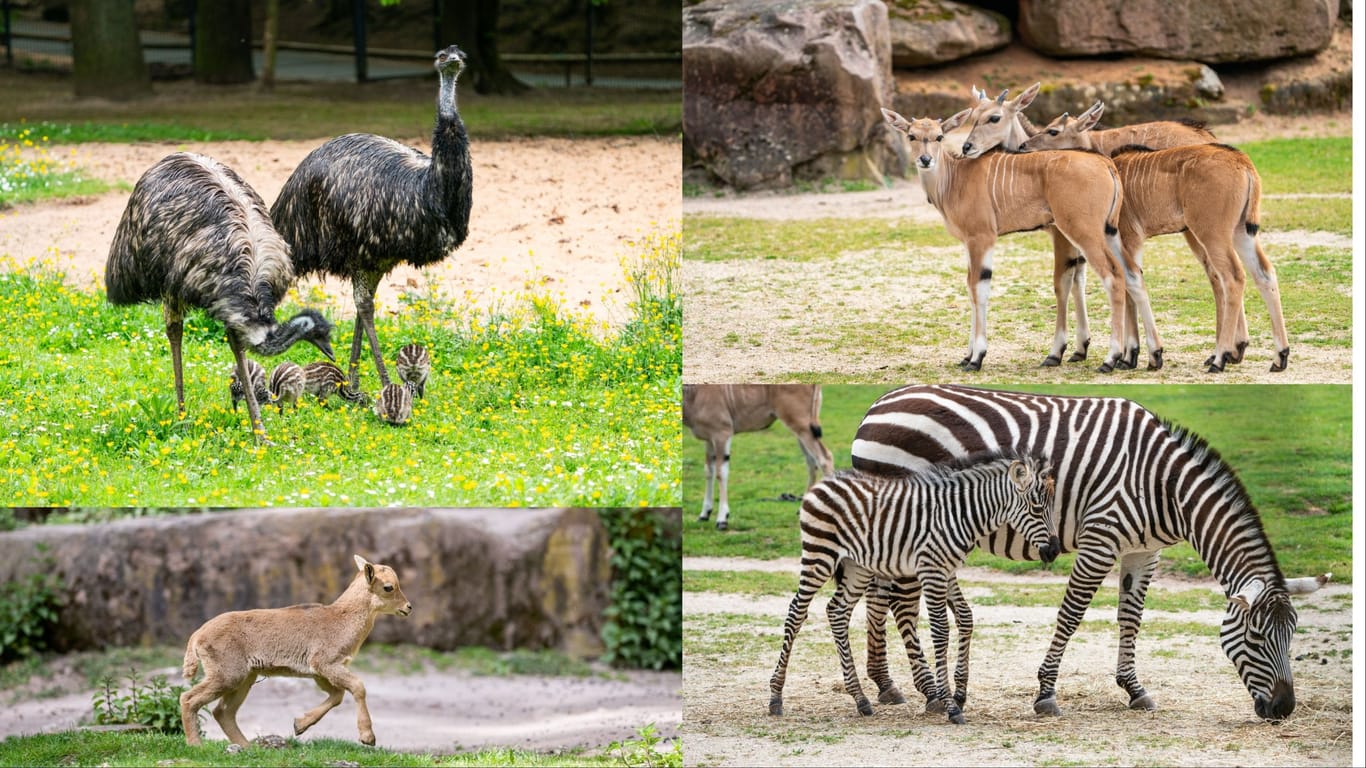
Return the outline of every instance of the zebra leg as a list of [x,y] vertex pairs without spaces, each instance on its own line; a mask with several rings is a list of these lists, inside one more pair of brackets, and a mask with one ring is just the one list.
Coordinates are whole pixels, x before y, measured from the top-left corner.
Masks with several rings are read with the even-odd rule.
[[818,560],[809,566],[804,565],[798,589],[791,602],[784,626],[784,640],[776,668],[770,681],[771,697],[769,707],[770,715],[779,716],[783,715],[782,695],[790,654],[795,638],[806,618],[811,601],[821,586],[830,579],[833,569],[828,561]]
[[935,688],[934,677],[924,656],[918,637],[917,627],[921,593],[921,585],[915,578],[896,581],[892,585],[892,605],[898,628],[904,642],[908,659],[912,667],[913,681],[916,688],[926,699],[926,713],[944,713],[944,707],[935,697]]
[[942,702],[950,722],[961,725],[965,720],[958,703],[951,698],[948,691],[948,667],[947,662],[949,631],[947,608],[948,576],[942,573],[932,572],[921,572],[920,580],[930,621],[935,651],[935,665],[934,700]]
[[1160,551],[1125,554],[1121,559],[1120,571],[1121,575],[1120,598],[1118,602],[1118,620],[1120,635],[1116,682],[1130,695],[1129,708],[1134,709],[1155,710],[1157,705],[1137,680],[1135,661],[1135,641],[1140,627],[1146,592],[1157,564]]
[[962,594],[955,576],[950,577],[948,598],[949,604],[953,611],[958,635],[958,649],[954,677],[954,688],[953,697],[960,707],[966,703],[968,684],[970,652],[973,628],[973,616],[971,607]]
[[853,661],[849,638],[849,622],[853,606],[867,589],[871,576],[870,572],[847,561],[841,561],[836,570],[837,590],[827,604],[827,616],[839,657],[846,690],[853,697],[859,714],[866,716],[873,714],[873,709],[860,684],[856,667]]
[[889,673],[886,644],[886,617],[890,607],[890,595],[886,583],[879,579],[874,582],[873,588],[867,591],[865,609],[867,628],[867,636],[866,663],[868,676],[878,687],[878,702],[884,704],[905,704],[906,700],[893,681]]
[[1067,644],[1079,625],[1098,588],[1113,565],[1115,555],[1104,542],[1083,540],[1078,542],[1076,557],[1063,601],[1059,609],[1054,638],[1038,673],[1040,687],[1034,706],[1036,714],[1060,716],[1062,712],[1057,705],[1055,688],[1058,669]]

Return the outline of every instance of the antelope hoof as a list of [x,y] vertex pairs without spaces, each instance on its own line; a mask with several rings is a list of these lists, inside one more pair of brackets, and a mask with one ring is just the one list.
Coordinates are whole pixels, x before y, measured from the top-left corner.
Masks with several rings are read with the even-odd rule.
[[769,706],[769,712],[770,716],[781,716],[785,713],[783,711],[782,700],[780,696],[775,696],[771,698]]
[[879,692],[877,699],[881,704],[896,705],[906,704],[907,700],[894,684]]
[[710,510],[708,510],[703,512],[698,516],[697,520],[700,522],[704,522],[710,519]]
[[1040,367],[1058,367],[1061,363],[1061,357],[1054,355],[1048,355],[1040,365]]
[[1089,338],[1085,341],[1080,343],[1077,350],[1069,357],[1068,362],[1080,362],[1086,360],[1089,347]]
[[1037,700],[1034,705],[1035,713],[1039,715],[1054,716],[1061,716],[1061,711],[1056,702],[1055,697],[1048,697],[1048,698]]
[[720,531],[724,531],[728,530],[728,525],[726,521],[718,521],[716,524],[716,530]]
[[1147,368],[1150,371],[1160,370],[1163,366],[1164,362],[1163,358],[1164,350],[1160,348],[1151,352],[1151,358]]
[[1109,363],[1104,363],[1098,368],[1098,372],[1107,374],[1112,372],[1115,368]]
[[1153,711],[1157,709],[1157,705],[1148,693],[1145,692],[1133,698],[1132,698],[1129,704],[1129,709],[1140,710]]
[[1136,344],[1128,350],[1128,356],[1124,360],[1124,369],[1136,369],[1139,353],[1139,348]]
[[867,698],[863,696],[856,697],[856,704],[858,711],[861,716],[871,716],[874,712],[870,702]]
[[1288,364],[1289,348],[1287,347],[1281,350],[1280,350],[1277,356],[1277,361],[1273,363],[1270,369],[1271,372],[1280,372],[1286,370]]
[[925,712],[928,714],[941,714],[947,712],[946,702],[943,700],[930,699],[926,701]]
[[1245,350],[1250,343],[1247,341],[1242,341],[1237,344],[1235,353],[1229,356],[1228,361],[1230,363],[1237,364],[1242,362],[1243,360]]

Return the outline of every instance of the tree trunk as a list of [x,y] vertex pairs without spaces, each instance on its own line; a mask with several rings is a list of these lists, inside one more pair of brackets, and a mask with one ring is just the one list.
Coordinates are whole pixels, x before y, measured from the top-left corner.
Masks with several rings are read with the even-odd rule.
[[266,90],[272,90],[275,82],[275,74],[279,16],[279,0],[267,0],[265,8],[265,22],[263,36],[263,68],[261,78],[261,86]]
[[196,82],[214,84],[233,84],[251,82],[255,77],[251,54],[251,39],[252,33],[249,0],[202,0],[196,4],[196,48],[194,54]]
[[73,56],[73,78],[76,97],[127,100],[151,95],[150,77],[144,60],[136,26],[133,0],[75,0],[70,4]]
[[514,94],[529,90],[528,85],[516,79],[510,71],[504,67],[498,54],[497,32],[501,0],[447,0],[440,21],[440,30],[444,45],[455,43],[466,53],[467,72],[472,76],[475,91],[482,94]]

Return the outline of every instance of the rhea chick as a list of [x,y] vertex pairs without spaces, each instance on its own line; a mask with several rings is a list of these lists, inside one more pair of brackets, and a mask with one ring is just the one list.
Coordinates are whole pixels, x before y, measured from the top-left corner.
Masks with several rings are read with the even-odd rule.
[[408,384],[389,383],[382,388],[373,410],[384,422],[395,425],[405,424],[412,415],[412,390]]
[[410,343],[400,348],[396,357],[395,366],[400,382],[407,384],[419,398],[425,398],[425,385],[429,376],[431,364],[429,354],[422,344]]
[[368,396],[361,392],[350,389],[345,375],[336,364],[325,361],[318,361],[304,366],[304,393],[313,395],[324,407],[332,395],[336,394],[344,400],[355,405],[368,405]]
[[273,370],[269,382],[269,389],[272,400],[278,405],[281,415],[285,403],[290,402],[297,411],[298,401],[304,391],[305,378],[303,369],[294,362],[284,361]]
[[[253,359],[245,358],[245,364],[248,378],[252,385],[252,391],[258,403],[271,403],[270,393],[266,385],[263,365]],[[246,390],[238,379],[235,364],[230,378],[229,385],[233,411],[236,412],[238,403],[247,397]]]

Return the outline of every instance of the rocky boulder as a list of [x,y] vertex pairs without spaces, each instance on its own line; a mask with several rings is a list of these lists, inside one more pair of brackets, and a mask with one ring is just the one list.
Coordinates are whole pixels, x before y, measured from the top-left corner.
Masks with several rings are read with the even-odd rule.
[[1002,14],[949,0],[890,0],[888,4],[892,59],[893,67],[910,68],[938,64],[1001,48],[1011,41],[1010,21]]
[[36,526],[0,535],[0,581],[11,580],[36,568],[35,546],[45,544],[66,587],[57,631],[62,651],[153,643],[181,644],[206,620],[225,611],[334,601],[356,574],[352,554],[394,567],[414,610],[408,618],[382,617],[375,623],[371,641],[412,643],[445,651],[464,645],[530,649],[557,648],[582,657],[600,654],[603,613],[610,601],[610,544],[598,512],[590,510],[538,510],[319,509],[246,511],[136,519],[109,524]]
[[1062,57],[1131,53],[1167,58],[1188,58],[1208,63],[1260,61],[1317,53],[1329,45],[1339,11],[1339,0],[1175,0],[1020,0],[1019,32],[1025,43],[1045,54]]
[[878,108],[890,99],[892,88],[890,42],[886,5],[876,0],[711,0],[683,8],[684,157],[727,184],[741,189],[790,185],[794,178],[849,177],[879,177],[883,167],[896,161]]

